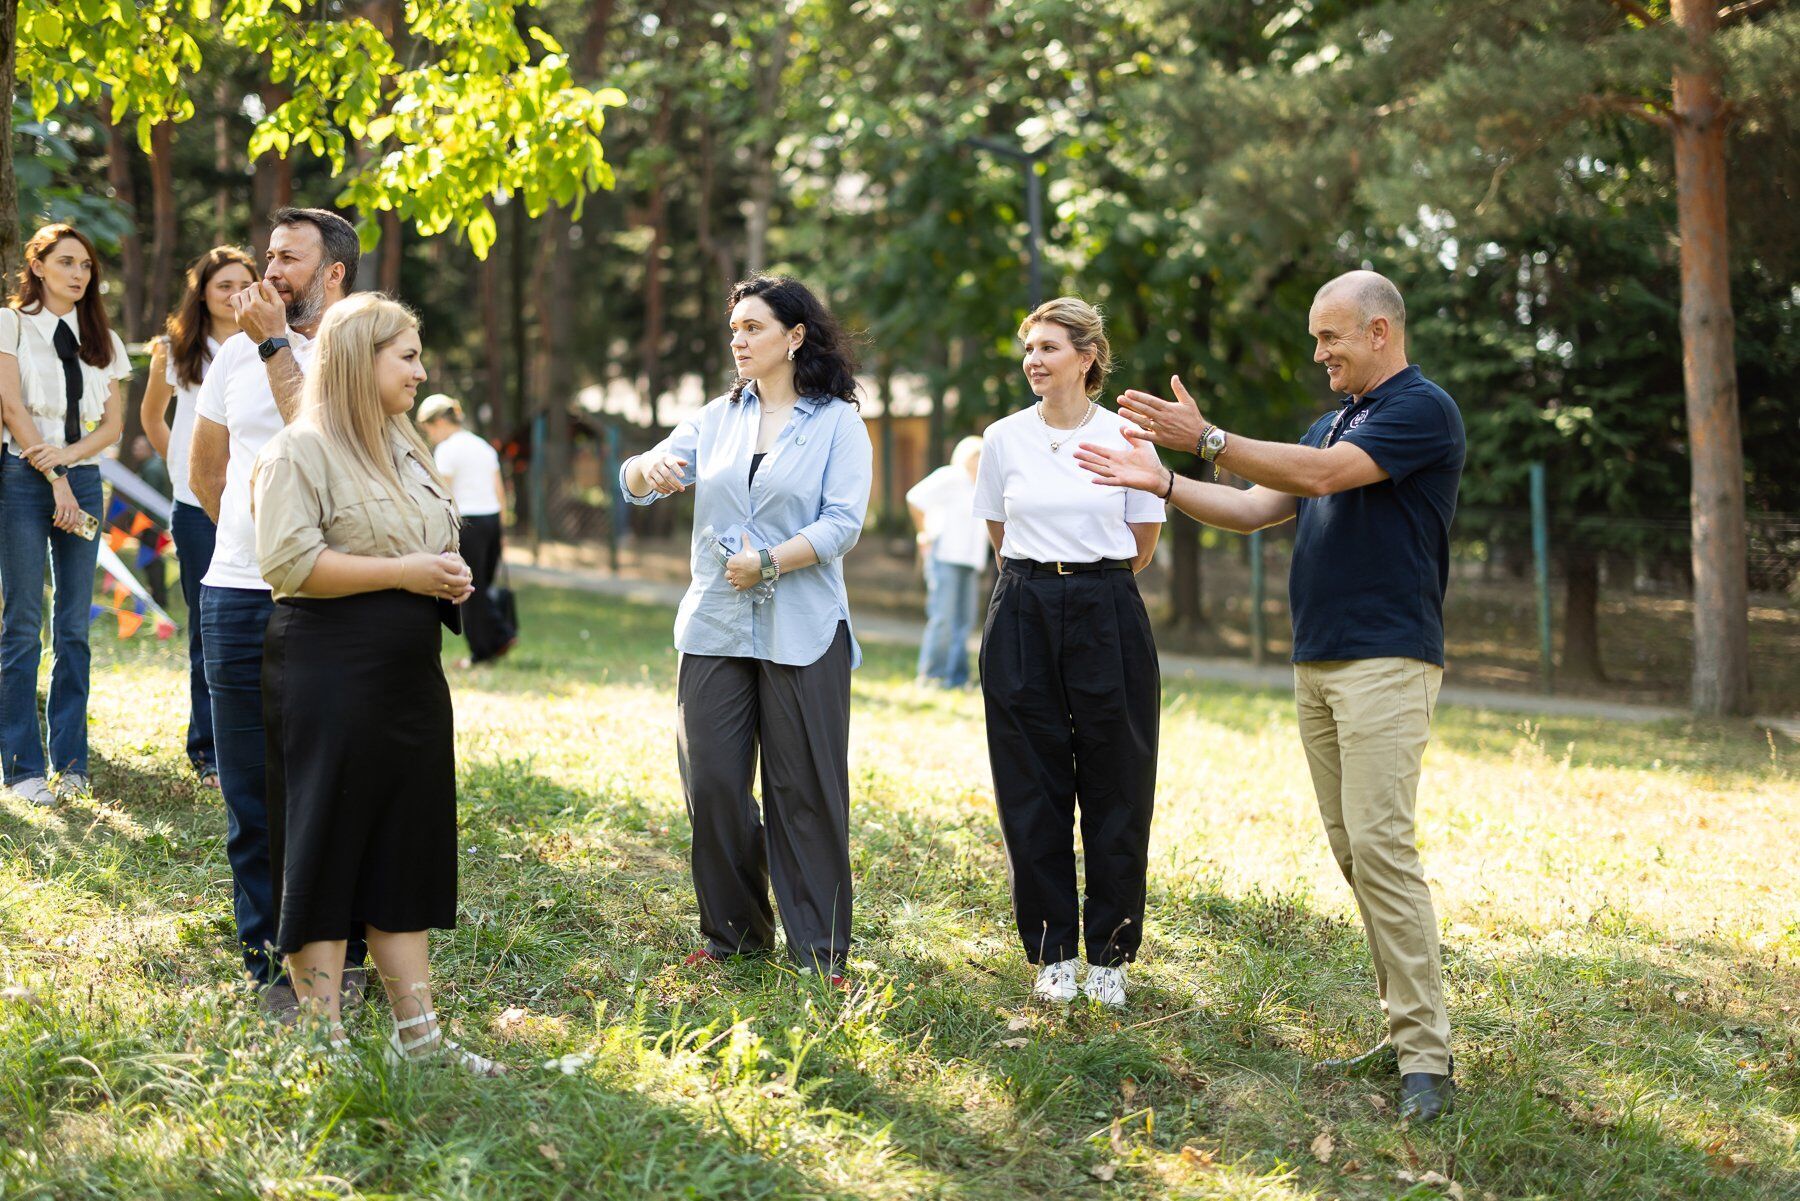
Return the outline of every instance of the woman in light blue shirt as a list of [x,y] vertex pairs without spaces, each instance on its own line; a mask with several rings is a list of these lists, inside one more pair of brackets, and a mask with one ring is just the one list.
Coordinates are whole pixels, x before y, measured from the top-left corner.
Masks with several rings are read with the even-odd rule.
[[[692,489],[695,495],[692,582],[677,612],[679,760],[693,835],[692,864],[704,945],[686,958],[689,965],[772,950],[771,882],[794,962],[841,982],[851,928],[847,752],[851,671],[862,659],[851,630],[841,559],[860,537],[872,482],[872,446],[857,408],[854,366],[844,334],[828,310],[799,282],[781,277],[756,277],[736,285],[728,298],[731,345],[740,380],[653,449],[624,463],[620,482],[627,501],[640,505]],[[762,764],[762,814],[751,791],[759,751]]]

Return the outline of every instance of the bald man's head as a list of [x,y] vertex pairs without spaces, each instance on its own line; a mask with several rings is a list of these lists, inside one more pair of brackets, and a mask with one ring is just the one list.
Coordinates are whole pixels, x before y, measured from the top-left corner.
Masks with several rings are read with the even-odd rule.
[[1314,305],[1328,297],[1341,298],[1354,305],[1359,323],[1365,325],[1376,316],[1386,318],[1396,335],[1404,331],[1406,319],[1404,301],[1397,287],[1386,277],[1374,271],[1356,270],[1341,275],[1323,285],[1315,295]]
[[1308,324],[1316,342],[1314,360],[1326,365],[1332,389],[1359,396],[1406,365],[1404,342],[1405,307],[1399,290],[1389,279],[1373,271],[1357,270],[1336,277],[1316,292]]

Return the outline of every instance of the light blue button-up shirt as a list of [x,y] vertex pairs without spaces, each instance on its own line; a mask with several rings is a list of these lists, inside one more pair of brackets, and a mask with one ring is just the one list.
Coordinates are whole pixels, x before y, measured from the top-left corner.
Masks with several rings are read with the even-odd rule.
[[[713,400],[647,454],[669,453],[687,463],[679,478],[694,490],[694,538],[691,550],[692,582],[679,607],[674,629],[676,648],[684,653],[764,659],[796,667],[814,663],[829,649],[839,622],[850,620],[841,559],[862,533],[872,483],[872,447],[861,414],[843,400],[802,397],[750,483],[750,469],[761,417],[761,403],[752,384],[735,403],[728,394]],[[751,548],[772,548],[796,535],[806,538],[820,560],[817,565],[782,573],[768,602],[754,605],[748,592],[733,590],[702,534],[709,529],[736,550],[747,533]],[[631,504],[649,505],[661,495],[633,496],[625,483],[629,460],[620,470],[620,491]],[[862,653],[851,633],[852,667],[860,665]]]

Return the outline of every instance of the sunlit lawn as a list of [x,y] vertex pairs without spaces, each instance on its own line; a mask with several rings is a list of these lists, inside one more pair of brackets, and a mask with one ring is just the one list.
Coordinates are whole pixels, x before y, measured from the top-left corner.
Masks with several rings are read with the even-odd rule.
[[1287,697],[1207,684],[1166,688],[1150,919],[1127,1013],[1036,1009],[1011,929],[977,695],[920,691],[904,651],[875,647],[856,679],[852,753],[859,993],[848,999],[765,960],[694,970],[677,966],[697,940],[674,750],[670,613],[544,590],[526,595],[527,643],[502,669],[457,680],[463,828],[462,925],[436,939],[441,1005],[465,1041],[521,1068],[501,1082],[381,1064],[377,1005],[353,1022],[360,1062],[326,1067],[302,1037],[265,1026],[234,984],[223,809],[182,770],[183,661],[174,645],[98,639],[93,721],[99,801],[47,812],[0,803],[0,1196],[959,1197],[1429,1197],[1459,1186],[1465,1197],[1800,1197],[1800,800],[1790,747],[1739,726],[1621,726],[1444,709],[1426,763],[1419,825],[1442,920],[1463,1107],[1452,1121],[1408,1134],[1392,1121],[1391,1081],[1320,1078],[1309,1062],[1372,1042],[1381,1025],[1348,893],[1324,852]]

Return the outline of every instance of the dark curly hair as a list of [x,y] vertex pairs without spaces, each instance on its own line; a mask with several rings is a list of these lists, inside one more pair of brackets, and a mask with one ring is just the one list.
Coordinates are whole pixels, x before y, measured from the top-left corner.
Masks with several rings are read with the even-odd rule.
[[[789,277],[759,275],[739,282],[731,289],[727,304],[727,318],[740,302],[749,297],[761,297],[784,328],[805,325],[805,336],[794,357],[794,383],[798,396],[841,400],[859,408],[856,367],[848,335],[823,303],[801,283]],[[730,399],[736,403],[750,381],[740,377],[734,384]]]

